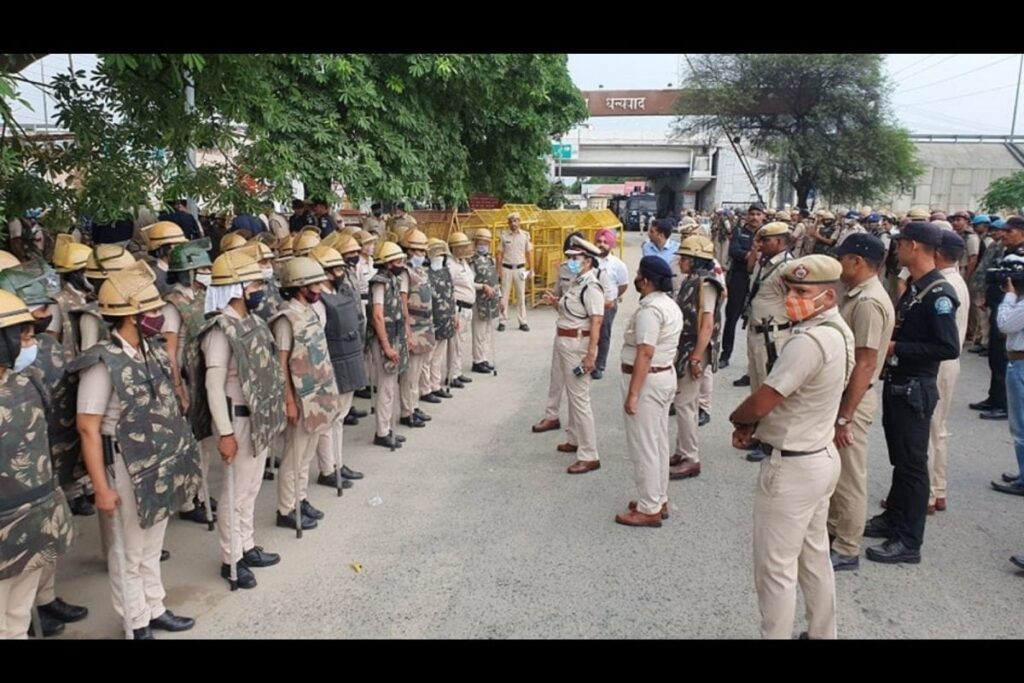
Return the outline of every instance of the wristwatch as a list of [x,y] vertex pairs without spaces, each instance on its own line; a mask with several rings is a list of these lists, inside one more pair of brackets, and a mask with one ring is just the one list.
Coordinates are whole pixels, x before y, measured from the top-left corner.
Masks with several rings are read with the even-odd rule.
[[841,416],[837,418],[836,423],[838,426],[843,427],[847,426],[851,424],[851,420]]

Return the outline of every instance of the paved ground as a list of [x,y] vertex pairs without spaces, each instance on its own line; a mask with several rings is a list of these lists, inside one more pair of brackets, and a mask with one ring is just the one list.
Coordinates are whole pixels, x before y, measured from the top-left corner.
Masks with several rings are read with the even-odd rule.
[[[562,435],[529,433],[543,412],[554,324],[551,310],[530,311],[531,333],[510,330],[496,335],[498,377],[473,375],[474,383],[440,406],[423,406],[435,419],[424,429],[403,429],[410,441],[396,453],[369,445],[373,429],[369,419],[346,433],[346,462],[367,475],[340,499],[325,487],[311,486],[311,499],[328,517],[301,540],[274,525],[275,482],[265,482],[257,507],[258,543],[284,556],[278,567],[257,570],[258,588],[230,593],[220,577],[216,535],[193,523],[172,521],[165,545],[174,556],[162,566],[169,608],[199,620],[193,632],[157,637],[232,638],[754,638],[759,632],[751,563],[752,498],[757,467],[730,446],[726,414],[742,400],[746,390],[731,387],[745,363],[740,335],[733,366],[717,374],[712,423],[701,428],[703,472],[699,478],[669,484],[672,518],[660,529],[633,529],[614,524],[613,518],[634,495],[630,465],[625,456],[619,372],[612,370],[592,388],[603,467],[582,477],[564,474],[573,458],[554,451]],[[885,566],[863,560],[860,572],[838,574],[839,633],[842,638],[1021,638],[1024,632],[1020,601],[1024,578],[1006,559],[1024,550],[1024,499],[990,491],[988,481],[1014,466],[1006,422],[985,423],[965,406],[984,397],[988,374],[984,359],[966,354],[952,417],[949,510],[929,518],[921,566]],[[119,637],[93,518],[76,518],[82,535],[59,570],[58,594],[93,610],[88,620],[68,626],[64,638]],[[870,499],[875,504],[887,492],[890,472],[879,422],[872,429]],[[617,368],[621,337],[638,297],[630,291],[616,321],[610,368]],[[625,259],[632,272],[639,259],[638,236],[631,233]],[[214,490],[219,490],[219,471],[214,470]]]

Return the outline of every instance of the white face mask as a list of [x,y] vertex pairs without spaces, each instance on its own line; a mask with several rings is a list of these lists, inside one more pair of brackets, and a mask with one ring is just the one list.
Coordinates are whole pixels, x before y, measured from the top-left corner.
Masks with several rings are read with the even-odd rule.
[[212,273],[196,273],[195,277],[195,281],[197,282],[205,288],[209,288],[212,284]]
[[425,261],[425,257],[421,256],[411,256],[410,261],[411,265],[415,268],[421,268]]
[[268,281],[273,280],[274,276],[274,270],[271,266],[270,268],[265,268],[261,269],[264,280]]
[[13,372],[19,372],[27,368],[33,364],[37,358],[38,348],[37,344],[34,343],[31,347],[23,347],[14,363]]
[[432,270],[437,271],[441,270],[443,267],[443,263],[444,257],[442,256],[432,257],[431,261],[430,266]]

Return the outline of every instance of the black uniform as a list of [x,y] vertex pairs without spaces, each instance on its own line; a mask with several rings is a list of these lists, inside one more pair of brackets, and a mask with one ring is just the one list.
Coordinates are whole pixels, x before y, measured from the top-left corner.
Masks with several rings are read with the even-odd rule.
[[161,213],[158,217],[159,220],[172,222],[176,224],[181,228],[186,239],[191,240],[199,239],[202,235],[201,229],[197,221],[191,214],[184,211],[175,210],[171,212]]
[[722,338],[720,361],[729,359],[733,350],[736,325],[742,314],[749,286],[750,275],[747,269],[746,259],[754,244],[755,232],[745,225],[737,228],[732,231],[729,253],[731,263],[727,279],[728,298],[726,305],[726,318]]
[[315,218],[311,212],[307,211],[303,213],[293,213],[289,218],[289,229],[291,233],[297,233],[303,230],[305,226],[315,224]]
[[316,224],[320,230],[320,234],[322,239],[338,229],[336,223],[330,214],[325,214],[316,219]]
[[[1007,410],[1006,372],[1008,364],[1008,358],[1006,346],[1006,335],[1000,331],[997,322],[998,309],[1005,295],[1001,287],[1002,283],[986,284],[986,304],[990,313],[989,326],[988,360],[991,375],[987,402],[996,410]],[[1024,245],[1019,245],[1008,253],[1024,256]],[[997,267],[1002,257],[993,261],[992,266]],[[993,244],[992,249],[999,247]]]
[[909,550],[917,550],[922,546],[930,488],[928,453],[930,420],[939,398],[936,380],[940,362],[960,357],[960,345],[955,313],[960,304],[953,288],[936,269],[909,285],[897,306],[895,327],[892,339],[895,344],[893,356],[887,366],[883,394],[883,427],[893,471],[891,488],[887,497],[887,510],[880,516],[892,531],[891,540],[901,540]]

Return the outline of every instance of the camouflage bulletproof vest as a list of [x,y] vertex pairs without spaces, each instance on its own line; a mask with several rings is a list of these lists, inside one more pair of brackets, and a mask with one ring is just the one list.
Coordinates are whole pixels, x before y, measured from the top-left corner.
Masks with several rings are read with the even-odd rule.
[[74,336],[76,341],[75,358],[80,357],[87,349],[81,349],[81,318],[87,315],[96,319],[99,324],[99,335],[98,342],[105,342],[111,340],[110,331],[109,327],[100,314],[97,303],[94,301],[88,303],[83,307],[71,310],[69,314],[74,330]]
[[410,283],[408,301],[412,336],[409,340],[409,352],[417,354],[426,353],[430,351],[435,341],[432,314],[432,292],[428,275],[423,268],[408,267],[407,271]]
[[251,431],[254,457],[260,454],[285,427],[284,396],[280,372],[281,368],[274,339],[266,322],[256,315],[249,315],[240,320],[221,313],[208,320],[185,352],[190,362],[190,377],[195,378],[190,387],[190,402],[189,417],[195,437],[200,440],[213,434],[212,423],[205,384],[206,365],[201,346],[202,339],[212,328],[218,327],[227,337],[236,366],[243,396],[251,414]]
[[702,272],[685,278],[682,283],[676,301],[682,312],[683,326],[676,355],[675,366],[678,377],[688,370],[688,357],[696,346],[698,337],[700,316],[705,312],[703,298],[703,283],[707,282],[717,290],[718,295],[713,315],[714,325],[710,342],[712,371],[717,372],[724,299],[722,285],[708,272]]
[[60,485],[66,488],[74,484],[78,479],[87,474],[80,456],[80,440],[76,426],[77,375],[66,374],[63,348],[52,335],[45,333],[37,336],[38,354],[35,365],[41,372],[50,398],[47,410],[47,426],[54,471]]
[[54,562],[70,545],[74,538],[72,519],[63,491],[57,488],[51,468],[44,403],[43,377],[36,367],[17,373],[7,369],[0,381],[0,464],[0,580],[12,578],[24,573],[32,572]]
[[357,303],[360,338],[365,345],[366,315],[366,311],[361,304],[361,297],[356,277],[355,268],[345,267],[343,275],[341,278],[335,280],[334,285],[336,291],[346,297],[352,297]]
[[113,387],[121,404],[121,413],[115,429],[116,452],[121,455],[131,479],[141,527],[147,529],[168,517],[196,495],[201,481],[198,445],[181,410],[173,390],[169,361],[165,352],[156,345],[150,345],[144,357],[130,358],[117,341],[107,341],[98,343],[69,365],[68,372],[79,373],[102,361],[107,367]]
[[301,310],[290,304],[286,304],[271,321],[275,322],[279,317],[285,317],[291,324],[293,337],[288,366],[299,409],[301,423],[305,431],[312,433],[321,432],[328,428],[335,419],[340,409],[340,399],[324,330],[314,310],[307,305]]
[[[838,225],[834,224],[831,226],[820,225],[818,229],[818,234],[823,237],[830,239],[834,238],[838,230]],[[832,254],[835,245],[828,245],[821,242],[815,241],[813,248],[813,253],[818,254]]]
[[338,390],[342,394],[350,392],[368,385],[363,352],[365,346],[361,313],[363,309],[357,290],[354,295],[347,287],[344,291],[322,293],[321,297],[326,311],[326,322],[324,332]]
[[[181,338],[178,344],[184,344],[186,349],[189,343],[194,339],[205,323],[205,300],[206,292],[204,288],[195,293],[192,299],[178,289],[174,289],[166,295],[165,300],[175,306],[181,316],[183,329],[179,335]],[[185,367],[189,364],[186,356]]]
[[264,287],[265,295],[259,305],[253,313],[265,322],[269,322],[281,309],[286,304],[281,296],[279,287],[275,281],[271,280],[264,280]]
[[499,316],[500,296],[498,289],[498,274],[494,259],[489,255],[475,254],[471,260],[475,275],[475,283],[488,285],[494,289],[494,295],[488,299],[482,290],[477,290],[474,312],[481,320],[493,320]]
[[59,309],[61,317],[61,342],[65,361],[70,362],[78,355],[79,342],[77,333],[78,329],[71,316],[71,312],[76,309],[85,307],[88,303],[85,294],[73,289],[66,283],[54,298]]
[[454,284],[450,270],[446,266],[438,270],[429,269],[428,275],[433,293],[432,301],[433,313],[433,321],[435,338],[439,340],[449,339],[453,337],[455,332],[454,318],[455,312]]
[[[385,360],[383,369],[390,374],[400,374],[405,371],[408,363],[408,347],[405,335],[405,326],[404,315],[399,294],[398,277],[388,272],[385,268],[380,268],[370,280],[371,288],[371,307],[372,305],[372,285],[383,284],[385,288],[384,294],[383,313],[385,331],[391,344],[399,352],[400,360],[397,366]],[[367,347],[377,344],[375,328],[370,324],[367,329]]]

